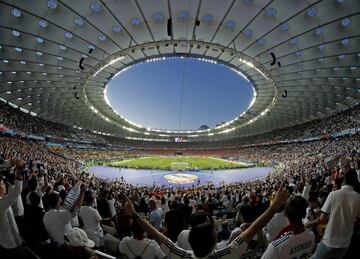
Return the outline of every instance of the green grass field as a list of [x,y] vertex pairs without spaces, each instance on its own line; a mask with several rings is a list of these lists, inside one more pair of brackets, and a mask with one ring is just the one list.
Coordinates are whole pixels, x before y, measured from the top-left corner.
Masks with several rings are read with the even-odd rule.
[[249,167],[247,165],[242,163],[229,161],[208,157],[142,157],[144,158],[131,159],[133,160],[116,161],[105,163],[104,165],[108,166],[126,168],[151,169],[168,170],[172,169],[174,170],[189,169],[193,170],[197,168],[205,170],[206,169],[218,170],[220,169],[243,168]]

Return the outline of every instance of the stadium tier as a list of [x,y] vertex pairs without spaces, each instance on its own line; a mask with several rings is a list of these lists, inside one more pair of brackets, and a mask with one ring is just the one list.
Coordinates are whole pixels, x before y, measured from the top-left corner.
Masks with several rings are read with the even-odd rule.
[[179,259],[183,258],[202,259],[355,259],[360,241],[360,68],[360,0],[289,1],[277,0],[193,0],[149,1],[47,0],[41,1],[5,0],[0,3],[0,258],[61,259],[67,258],[100,259]]

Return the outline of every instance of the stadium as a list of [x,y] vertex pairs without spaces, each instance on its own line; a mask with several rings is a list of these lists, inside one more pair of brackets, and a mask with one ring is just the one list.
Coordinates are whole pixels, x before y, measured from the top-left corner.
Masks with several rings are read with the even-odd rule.
[[183,0],[2,0],[0,7],[0,258],[102,258],[157,259],[200,258],[206,259],[307,258],[358,258],[357,246],[360,242],[360,0]]

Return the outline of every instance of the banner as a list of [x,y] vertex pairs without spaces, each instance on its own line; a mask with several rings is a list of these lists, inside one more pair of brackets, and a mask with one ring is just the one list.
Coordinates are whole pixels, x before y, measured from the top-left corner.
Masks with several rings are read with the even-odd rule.
[[314,137],[310,137],[302,140],[305,142],[308,142],[322,139],[319,137],[321,136],[318,136]]
[[80,188],[79,184],[77,184],[67,193],[69,194],[67,194],[62,207],[70,211],[72,211],[74,208],[80,195]]
[[330,135],[334,138],[342,137],[343,136],[347,136],[355,134],[359,132],[359,128],[352,128],[350,129],[346,129],[339,132],[335,132]]
[[55,146],[64,147],[64,144],[51,142],[49,142],[45,143],[49,146]]
[[33,135],[34,134],[30,134],[26,135],[27,138],[40,141],[45,141],[45,137]]
[[3,132],[6,134],[12,135],[16,135],[17,133],[17,131],[16,130],[8,129],[7,130]]

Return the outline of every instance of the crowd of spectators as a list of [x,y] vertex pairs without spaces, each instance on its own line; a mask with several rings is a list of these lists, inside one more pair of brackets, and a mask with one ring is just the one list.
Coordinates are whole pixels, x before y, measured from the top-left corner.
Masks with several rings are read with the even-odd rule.
[[115,150],[95,149],[83,149],[67,148],[62,150],[62,154],[66,155],[65,156],[73,158],[79,161],[84,161],[101,160],[99,161],[108,160],[121,160],[127,158],[131,156],[132,157],[140,156],[141,154],[142,153],[137,154],[136,152],[132,151]]
[[0,102],[0,125],[20,132],[42,136],[50,136],[58,138],[59,140],[65,138],[74,139],[76,140],[93,142],[104,143],[107,141],[97,134],[93,134],[91,131],[78,130],[72,127],[45,120],[36,116],[32,116],[10,106]]
[[184,149],[188,150],[199,149],[199,153],[202,149],[232,147],[237,147],[245,145],[270,142],[275,141],[290,140],[294,139],[318,136],[327,136],[332,133],[352,128],[356,128],[359,127],[360,115],[360,103],[351,108],[320,119],[314,120],[303,124],[290,127],[277,129],[269,132],[237,138],[235,137],[228,140],[221,141],[187,142],[180,142],[176,143],[172,142],[163,142],[129,141],[130,140],[124,141],[126,145],[142,149],[156,149],[160,151],[162,149]]
[[[151,149],[105,150],[64,148],[52,151],[43,143],[17,137],[0,136],[0,258],[111,258],[110,255],[127,258],[306,258],[355,258],[356,246],[359,242],[360,194],[360,134],[348,137],[316,141],[243,148],[228,146],[207,149],[200,144],[201,149],[193,148],[191,143],[185,154],[213,156],[278,165],[276,171],[263,178],[247,182],[224,183],[218,187],[208,183],[185,188],[161,186],[134,186],[122,180],[110,181],[91,176],[79,169],[82,161],[119,159],[147,155],[174,155],[173,150],[156,146]],[[294,129],[281,130],[264,136],[264,141],[273,138],[295,138],[299,136],[310,136],[359,126],[359,106],[326,119]],[[49,130],[56,132],[51,123],[22,113],[14,114],[5,109],[1,109],[1,123],[21,130],[39,134]],[[65,132],[59,124],[58,134]]]
[[315,120],[299,125],[275,130],[267,133],[221,141],[189,142],[163,142],[141,141],[132,140],[121,138],[117,136],[105,136],[94,133],[88,130],[82,130],[52,122],[50,122],[36,116],[30,116],[19,110],[0,102],[0,125],[23,132],[29,133],[42,136],[51,136],[58,137],[58,140],[65,138],[75,140],[86,141],[93,144],[113,146],[125,148],[132,148],[149,150],[154,149],[160,152],[164,149],[184,149],[188,150],[199,149],[199,153],[202,149],[232,147],[236,147],[244,145],[309,137],[325,135],[347,129],[358,127],[360,119],[360,104],[354,106],[349,109],[334,114],[330,116]]
[[[15,167],[2,171],[4,191],[0,200],[3,212],[10,213],[0,224],[15,223],[17,227],[8,227],[7,232],[1,232],[1,255],[28,257],[35,253],[42,258],[70,257],[96,258],[101,251],[119,256],[150,258],[185,258],[210,254],[219,258],[240,258],[242,254],[253,257],[276,258],[311,254],[319,243],[315,258],[320,258],[325,253],[340,253],[338,258],[351,250],[350,244],[355,222],[360,213],[357,204],[360,196],[353,190],[358,188],[360,137],[356,135],[342,139],[238,149],[226,149],[220,154],[243,159],[277,161],[280,165],[279,171],[264,178],[249,182],[231,183],[215,186],[210,184],[177,189],[163,186],[145,187],[132,186],[123,181],[112,182],[89,176],[79,170],[79,163],[71,157],[72,152],[53,152],[37,142],[11,137],[2,137],[0,147],[3,160],[25,161],[21,168]],[[283,182],[290,199],[285,207],[278,204],[272,205],[276,192]],[[206,232],[210,237],[214,227],[218,231],[214,240],[210,239],[207,245],[196,241]],[[341,204],[334,208],[335,190],[346,192]],[[89,151],[89,157],[96,157],[96,151]],[[358,232],[354,232],[353,243],[358,237]],[[333,156],[337,163],[327,161]],[[68,207],[67,199],[74,203]],[[341,219],[345,224],[336,224]],[[86,159],[75,154],[75,158]],[[300,246],[290,251],[296,244]],[[149,224],[142,217],[149,219]],[[306,242],[301,247],[299,242]],[[342,209],[348,213],[343,215]],[[215,242],[217,248],[213,251]],[[283,190],[280,195],[285,195]]]
[[46,121],[42,119],[35,116],[30,116],[19,110],[9,106],[3,103],[0,103],[0,123],[9,128],[15,129],[17,130],[34,134],[45,135],[51,134],[60,136],[64,136],[64,134],[70,134],[68,127],[58,124]]
[[360,115],[360,103],[347,110],[334,114],[330,116],[315,120],[312,120],[309,122],[291,127],[274,130],[274,131],[258,135],[252,139],[252,137],[240,138],[236,140],[228,141],[225,145],[230,146],[234,145],[234,143],[243,145],[244,144],[250,144],[282,140],[302,138],[325,135],[351,128],[359,127]]

